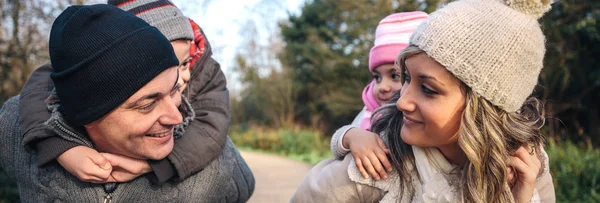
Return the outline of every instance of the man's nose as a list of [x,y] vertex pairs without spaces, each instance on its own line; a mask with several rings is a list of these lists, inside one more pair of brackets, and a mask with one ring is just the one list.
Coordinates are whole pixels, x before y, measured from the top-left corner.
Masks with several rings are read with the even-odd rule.
[[165,97],[163,104],[163,108],[161,109],[163,112],[160,118],[159,117],[159,122],[164,125],[177,125],[181,123],[183,119],[181,113],[180,111],[179,113],[178,107],[181,103],[181,99],[180,95],[179,95],[174,98],[173,98],[169,96]]

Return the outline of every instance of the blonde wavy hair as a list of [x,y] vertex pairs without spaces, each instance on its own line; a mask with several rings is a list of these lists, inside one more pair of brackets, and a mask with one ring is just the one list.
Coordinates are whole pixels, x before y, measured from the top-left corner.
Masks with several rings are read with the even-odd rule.
[[[540,129],[544,124],[544,114],[542,102],[533,97],[528,98],[522,107],[518,112],[507,112],[494,105],[473,91],[462,82],[461,88],[466,96],[465,108],[462,113],[459,131],[458,144],[466,155],[468,160],[451,173],[458,174],[458,179],[450,182],[459,191],[457,197],[463,202],[515,202],[507,180],[507,161],[510,155],[514,153],[520,146],[533,146],[540,156],[540,147],[544,141]],[[409,170],[415,166],[415,160],[411,146],[405,143],[399,135],[402,124],[402,112],[398,110],[395,103],[401,95],[397,92],[390,103],[384,105],[374,112],[372,127],[374,133],[388,135],[387,140],[390,150],[390,159],[393,166],[399,174],[401,187],[401,194],[414,196],[414,190],[411,186],[413,179],[411,173],[416,172]],[[403,73],[405,69],[404,63],[407,58],[425,52],[412,44],[402,51],[395,61]]]

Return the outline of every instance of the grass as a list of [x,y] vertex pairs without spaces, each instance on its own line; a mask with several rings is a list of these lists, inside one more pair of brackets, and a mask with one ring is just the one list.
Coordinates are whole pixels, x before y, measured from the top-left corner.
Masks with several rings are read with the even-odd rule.
[[230,131],[230,136],[233,142],[240,148],[246,150],[258,151],[286,156],[306,163],[315,164],[324,159],[333,157],[330,152],[328,139],[324,139],[322,135],[317,131],[305,130],[277,129],[278,130],[259,128],[252,128],[251,130],[241,131]]

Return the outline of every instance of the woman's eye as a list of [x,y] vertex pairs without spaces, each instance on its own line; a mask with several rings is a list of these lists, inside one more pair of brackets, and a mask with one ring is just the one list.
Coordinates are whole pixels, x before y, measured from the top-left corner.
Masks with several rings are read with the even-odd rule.
[[421,87],[422,91],[426,94],[436,94],[438,93],[428,88],[424,85],[421,85]]
[[400,79],[402,76],[399,74],[394,73],[393,75],[392,73],[392,79],[395,80]]

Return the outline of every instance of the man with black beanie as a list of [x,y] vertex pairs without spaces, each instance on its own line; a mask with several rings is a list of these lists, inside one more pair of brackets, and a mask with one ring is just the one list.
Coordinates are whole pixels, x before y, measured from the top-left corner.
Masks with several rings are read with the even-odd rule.
[[[168,40],[158,30],[132,14],[108,5],[70,6],[53,23],[50,38],[50,53],[53,70],[51,75],[56,91],[50,98],[53,112],[48,124],[55,133],[66,139],[73,139],[72,134],[84,134],[82,142],[96,150],[140,159],[153,160],[164,159],[173,149],[173,138],[180,130],[183,117],[190,117],[191,106],[186,102],[178,108],[182,102],[177,66],[179,62]],[[244,176],[225,169],[243,167],[238,162],[241,158],[231,142],[227,143],[220,157],[202,171],[180,182],[170,182],[156,187],[147,178],[139,177],[129,182],[116,184],[96,184],[83,182],[70,174],[54,161],[41,168],[36,165],[36,157],[27,153],[21,145],[18,108],[19,95],[7,100],[0,110],[0,164],[9,176],[17,180],[22,202],[93,202],[101,201],[134,202],[244,202],[249,198],[241,193],[249,184]]]

